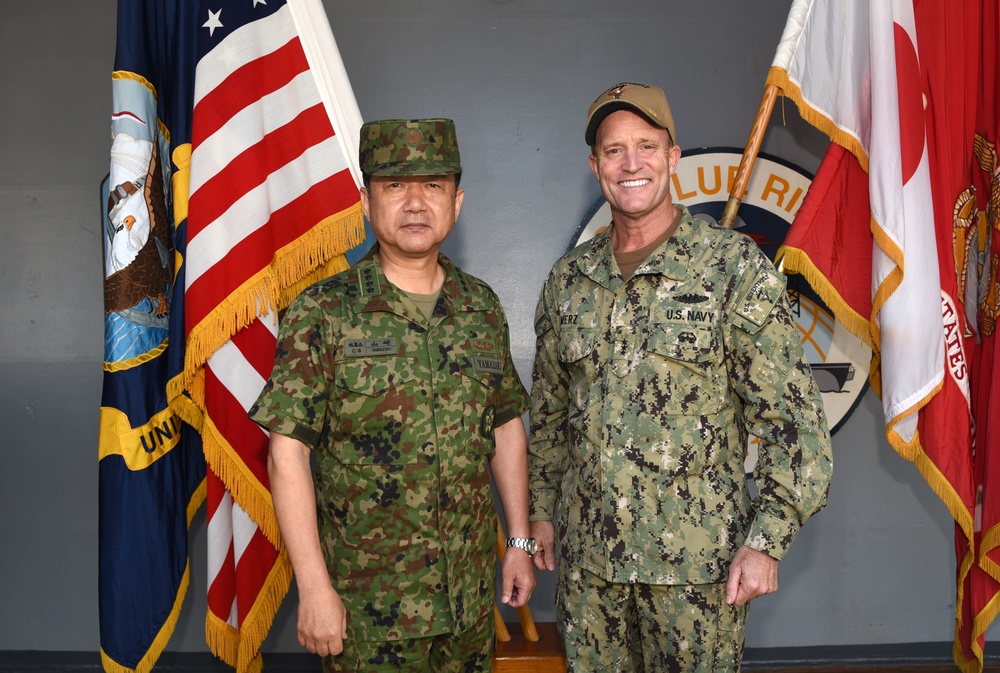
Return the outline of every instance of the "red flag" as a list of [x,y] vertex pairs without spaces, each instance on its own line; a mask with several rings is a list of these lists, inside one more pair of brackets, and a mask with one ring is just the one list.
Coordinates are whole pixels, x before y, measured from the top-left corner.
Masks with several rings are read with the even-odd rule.
[[[980,37],[972,42],[980,48],[974,73],[978,74],[963,92],[978,92],[974,139],[971,145],[972,185],[961,192],[962,201],[956,201],[956,256],[969,311],[974,314],[978,308],[981,343],[973,364],[973,395],[976,423],[975,480],[980,501],[977,522],[977,563],[970,575],[968,591],[975,619],[971,649],[976,654],[984,647],[984,633],[1000,610],[1000,497],[1000,456],[994,457],[1000,450],[1000,372],[996,372],[998,357],[997,319],[1000,314],[1000,289],[997,276],[1000,265],[1000,241],[996,235],[1000,225],[1000,159],[997,154],[1000,137],[1000,12],[996,3],[984,2],[981,14],[967,17],[962,27],[968,35]],[[967,105],[971,99],[961,99]]]
[[788,232],[781,253],[784,268],[803,275],[845,326],[870,346],[869,320],[872,312],[872,271],[871,256],[856,253],[872,246],[872,236],[869,228],[870,208],[868,197],[867,173],[861,168],[856,157],[840,145],[831,142],[796,217],[796,226]]
[[[977,93],[995,91],[996,55],[982,52],[988,42],[995,51],[996,21],[984,21],[996,8],[981,0],[945,4],[908,0],[881,3],[812,1],[794,3],[769,79],[795,100],[805,118],[831,136],[832,144],[782,250],[786,270],[807,273],[843,321],[873,346],[872,386],[882,397],[890,445],[915,464],[955,518],[958,562],[955,661],[964,672],[983,670],[983,633],[995,614],[998,574],[991,575],[980,523],[985,517],[988,489],[983,489],[990,450],[980,412],[975,443],[972,411],[985,404],[971,360],[982,361],[985,355],[977,350],[979,271],[973,273],[984,234],[971,193]],[[849,256],[871,263],[870,275],[846,266]]]
[[219,1],[201,4],[190,161],[185,302],[186,351],[185,376],[172,390],[178,409],[200,427],[209,471],[207,482],[209,573],[207,639],[213,652],[240,672],[261,670],[260,646],[291,581],[291,567],[281,542],[270,496],[266,465],[268,435],[245,416],[274,364],[277,314],[304,286],[348,267],[343,254],[362,240],[364,231],[358,192],[357,145],[361,119],[320,0]]
[[[930,2],[916,2],[915,9],[928,100],[927,111],[928,124],[934,131],[930,147],[936,220],[941,257],[941,282],[954,289],[955,315],[947,342],[950,355],[961,340],[971,357],[968,382],[975,440],[969,456],[973,522],[970,546],[967,529],[956,533],[960,587],[955,660],[964,671],[982,671],[985,632],[998,609],[991,605],[998,597],[1000,575],[989,567],[989,530],[1000,522],[991,506],[989,483],[989,460],[997,445],[991,434],[989,382],[992,378],[993,341],[991,321],[980,294],[991,280],[988,261],[984,268],[980,260],[989,253],[983,211],[989,201],[1000,197],[1000,192],[992,191],[982,160],[990,153],[983,148],[987,136],[996,141],[996,106],[983,95],[996,96],[996,5],[990,2],[965,2],[947,6]],[[922,419],[921,433],[945,427],[961,411],[958,406]]]

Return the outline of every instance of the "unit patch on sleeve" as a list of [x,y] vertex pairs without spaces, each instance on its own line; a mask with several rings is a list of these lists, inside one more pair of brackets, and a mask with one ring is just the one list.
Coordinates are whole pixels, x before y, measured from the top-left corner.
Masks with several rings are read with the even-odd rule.
[[[750,289],[741,299],[737,308],[737,314],[759,329],[763,325],[774,306],[779,300],[785,290],[785,283],[781,277],[769,269],[760,269]],[[756,331],[752,329],[748,331]]]

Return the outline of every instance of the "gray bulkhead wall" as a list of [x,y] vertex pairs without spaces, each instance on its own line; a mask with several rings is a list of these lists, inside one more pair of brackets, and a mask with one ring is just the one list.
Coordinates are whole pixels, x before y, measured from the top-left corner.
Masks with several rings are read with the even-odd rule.
[[[463,157],[466,198],[461,218],[444,252],[495,288],[507,309],[517,369],[528,384],[533,356],[532,315],[543,278],[600,194],[586,161],[583,129],[587,105],[602,90],[624,79],[660,84],[668,92],[682,147],[744,146],[789,6],[787,1],[704,0],[383,0],[373,3],[326,0],[326,8],[364,118],[444,116],[455,118]],[[114,0],[6,2],[0,24],[0,228],[0,425],[4,430],[0,493],[4,521],[0,559],[0,650],[95,650],[98,646],[97,577],[97,426],[101,392],[102,282],[98,184],[108,170],[110,91],[116,20]],[[834,439],[835,473],[829,506],[807,525],[781,567],[780,593],[754,601],[747,642],[752,647],[944,642],[952,639],[954,607],[953,527],[948,513],[911,464],[898,457],[884,440],[880,402],[870,392]],[[762,149],[812,171],[822,155],[826,139],[799,119],[793,104],[779,101]],[[193,523],[192,585],[169,650],[204,651],[205,518],[203,509]],[[286,599],[264,648],[268,651],[299,651],[295,635],[295,593]],[[537,619],[552,620],[553,579],[543,573],[532,606]]]

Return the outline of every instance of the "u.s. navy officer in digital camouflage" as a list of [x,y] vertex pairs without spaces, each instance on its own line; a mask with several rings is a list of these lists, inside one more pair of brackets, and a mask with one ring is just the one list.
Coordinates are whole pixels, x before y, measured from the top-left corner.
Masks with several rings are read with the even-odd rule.
[[[738,672],[749,600],[778,589],[778,564],[804,521],[824,505],[832,468],[829,434],[820,399],[787,304],[785,282],[749,237],[693,219],[686,208],[672,203],[669,183],[681,154],[667,101],[660,88],[625,82],[600,95],[590,107],[586,132],[592,169],[612,210],[612,225],[556,262],[544,284],[535,318],[537,349],[531,396],[530,482],[532,531],[538,541],[537,568],[557,571],[557,617],[566,645],[570,671]],[[749,433],[759,438],[759,457],[753,478],[760,493],[752,500],[743,467]]]
[[[512,364],[506,320],[497,297],[486,284],[460,270],[438,251],[457,220],[465,193],[458,186],[461,166],[452,120],[383,120],[365,124],[361,130],[362,204],[378,244],[350,270],[308,288],[291,304],[281,324],[274,370],[250,416],[270,431],[269,474],[277,519],[297,579],[299,643],[324,657],[326,671],[424,671],[465,673],[490,670],[494,628],[496,516],[490,484],[492,474],[513,542],[529,549],[526,436],[520,415],[527,410],[528,398]],[[501,599],[515,607],[526,603],[536,582],[529,553],[511,548],[502,565]],[[315,482],[310,466],[310,453],[315,452]]]

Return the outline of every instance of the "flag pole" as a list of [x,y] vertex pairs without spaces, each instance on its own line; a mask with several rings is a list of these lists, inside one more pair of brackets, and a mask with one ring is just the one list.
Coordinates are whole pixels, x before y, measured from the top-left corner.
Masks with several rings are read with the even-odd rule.
[[779,89],[777,85],[769,84],[766,88],[737,172],[736,178],[720,222],[723,227],[731,228],[745,192],[754,163],[763,139],[766,126],[770,118]]

